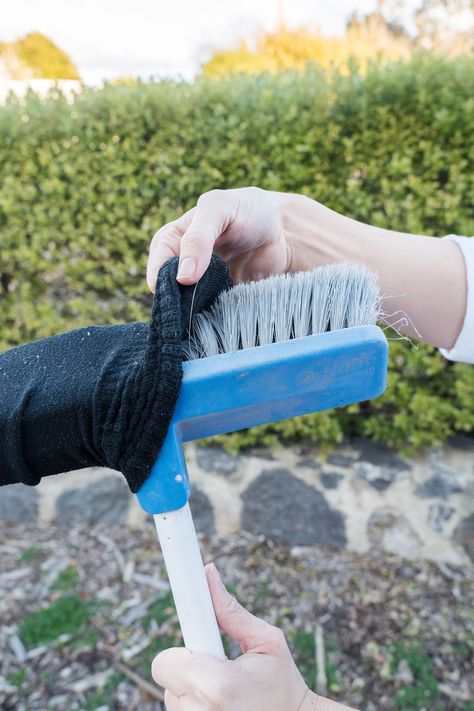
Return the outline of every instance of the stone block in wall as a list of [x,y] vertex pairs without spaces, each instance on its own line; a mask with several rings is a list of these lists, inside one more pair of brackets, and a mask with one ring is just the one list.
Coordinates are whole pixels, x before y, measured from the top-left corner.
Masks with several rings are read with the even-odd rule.
[[474,514],[471,514],[466,517],[459,523],[454,532],[454,540],[462,545],[467,554],[474,564]]
[[369,439],[358,438],[353,441],[353,445],[358,455],[359,461],[363,461],[379,467],[383,469],[390,469],[398,471],[409,471],[408,462],[398,455],[385,444],[381,442],[377,442]]
[[360,458],[354,464],[354,469],[358,477],[376,490],[381,492],[386,490],[393,482],[410,471],[408,463],[392,451],[385,444],[367,440],[361,439],[357,441],[356,450]]
[[347,455],[341,453],[337,451],[330,452],[327,458],[327,463],[336,466],[344,468],[351,468],[355,462],[354,458]]
[[335,548],[343,548],[347,542],[344,515],[330,507],[323,493],[301,481],[286,469],[264,470],[256,480],[252,482],[242,495],[243,507],[241,517],[242,528],[252,533],[261,534],[278,544],[291,545],[323,545]]
[[449,445],[455,449],[467,452],[474,452],[474,436],[458,434],[450,437],[448,441]]
[[308,468],[315,471],[321,471],[321,464],[319,460],[315,457],[305,456],[297,461],[297,467],[303,467]]
[[401,513],[383,508],[374,512],[370,517],[367,528],[367,534],[368,540],[372,548],[411,559],[419,557],[422,547],[422,543],[419,537],[413,529],[407,519]]
[[239,458],[227,452],[220,448],[210,446],[208,447],[196,446],[196,456],[198,465],[203,471],[215,473],[225,476],[229,476],[237,471],[239,463]]
[[196,531],[210,535],[215,533],[214,518],[213,508],[207,495],[203,492],[193,483],[191,491],[191,494],[189,502]]
[[451,494],[463,492],[463,487],[459,484],[456,472],[444,468],[438,465],[433,468],[433,475],[420,484],[415,491],[416,495],[421,498],[434,498],[447,499]]
[[121,524],[125,522],[129,507],[131,494],[124,478],[120,476],[109,476],[90,485],[64,491],[58,497],[56,501],[56,520],[61,523],[67,524],[77,521],[86,521],[91,524],[102,522]]
[[328,471],[320,474],[320,481],[324,488],[333,490],[338,488],[344,478],[344,475],[334,472]]
[[13,484],[0,487],[0,520],[5,520],[17,522],[26,522],[36,520],[38,513],[38,493],[36,487],[27,486],[23,484]]
[[443,503],[437,503],[430,505],[428,512],[428,523],[433,530],[438,533],[442,533],[455,512],[455,508]]

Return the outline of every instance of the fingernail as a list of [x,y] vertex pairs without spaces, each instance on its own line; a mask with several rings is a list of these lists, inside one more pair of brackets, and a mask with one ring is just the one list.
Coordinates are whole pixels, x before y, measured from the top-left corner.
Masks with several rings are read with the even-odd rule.
[[191,278],[195,275],[197,263],[195,258],[190,257],[186,257],[180,262],[177,276],[180,278]]

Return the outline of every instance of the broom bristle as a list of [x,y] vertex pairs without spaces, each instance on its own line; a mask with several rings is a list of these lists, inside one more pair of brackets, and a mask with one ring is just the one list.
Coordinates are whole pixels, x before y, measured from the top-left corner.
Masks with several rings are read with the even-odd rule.
[[240,284],[221,294],[209,311],[198,314],[192,320],[189,338],[183,345],[186,360],[202,358],[243,349],[361,325],[375,324],[380,314],[380,297],[375,275],[360,266],[351,264],[337,264],[318,268],[312,271],[274,276],[259,281]]

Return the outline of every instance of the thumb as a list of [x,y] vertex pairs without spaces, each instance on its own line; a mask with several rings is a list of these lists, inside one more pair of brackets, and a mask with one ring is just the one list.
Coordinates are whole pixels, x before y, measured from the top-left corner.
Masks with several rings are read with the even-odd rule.
[[286,642],[283,634],[280,630],[255,616],[245,609],[226,589],[214,564],[208,564],[205,569],[214,608],[219,626],[228,634],[239,643],[244,653],[251,652],[274,654],[280,654],[286,647]]

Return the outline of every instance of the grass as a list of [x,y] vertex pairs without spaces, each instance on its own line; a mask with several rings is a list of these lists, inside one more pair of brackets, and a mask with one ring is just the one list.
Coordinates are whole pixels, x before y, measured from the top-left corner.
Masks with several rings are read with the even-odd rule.
[[183,644],[181,637],[178,635],[164,635],[154,639],[144,650],[133,659],[133,669],[144,678],[148,680],[151,678],[151,665],[154,658],[157,654],[171,647],[182,646]]
[[111,697],[121,681],[125,678],[121,673],[116,672],[109,678],[103,688],[95,691],[88,694],[82,707],[83,711],[94,711],[102,706],[109,706],[110,704]]
[[[315,644],[314,633],[309,631],[298,630],[288,635],[288,642],[295,652],[297,665],[305,681],[310,688],[314,688],[317,669],[315,659]],[[331,640],[325,637],[326,662],[325,667],[328,689],[332,693],[336,694],[341,691],[341,686],[336,665],[332,660],[338,649]]]
[[[472,652],[471,647],[467,642],[463,641],[453,644],[453,650],[455,654],[464,660],[469,660]],[[473,708],[474,710],[474,705]]]
[[64,645],[64,649],[70,651],[74,651],[80,648],[90,648],[94,647],[97,642],[99,638],[99,633],[97,629],[88,627],[83,627],[80,631],[78,635]]
[[7,681],[12,685],[16,687],[21,687],[26,679],[26,672],[23,668],[12,672],[7,676]]
[[235,584],[226,582],[226,587],[228,591],[231,595],[236,596],[237,594],[237,588]]
[[[78,581],[76,568],[71,564],[60,573],[54,585],[54,589],[66,594],[47,607],[32,614],[24,619],[20,627],[20,636],[27,647],[52,642],[62,635],[73,635],[62,648],[66,651],[82,647],[92,647],[97,643],[98,631],[89,624],[94,613],[106,603],[95,600],[84,600],[69,591],[74,590]],[[401,711],[419,711],[426,709],[441,711],[445,708],[439,689],[432,658],[419,641],[403,640],[386,646],[384,650],[387,690],[390,690],[394,706]],[[146,679],[151,679],[150,669],[153,658],[161,651],[170,647],[182,645],[176,614],[171,593],[167,593],[150,607],[146,616],[141,622],[144,631],[148,631],[152,620],[162,627],[164,634],[153,639],[150,643],[131,663],[135,671]],[[296,662],[309,688],[314,688],[316,673],[314,632],[302,630],[294,630],[286,634]],[[89,693],[81,707],[81,711],[94,711],[101,706],[110,705],[115,689],[124,677],[117,671],[102,688]],[[332,640],[325,637],[326,661],[326,674],[329,694],[336,695],[342,691],[342,685],[338,670],[338,649]],[[26,672],[18,669],[8,676],[8,681],[17,688],[20,695],[25,693]],[[461,640],[453,645],[453,650],[461,661],[469,659],[471,652],[471,641]],[[401,680],[397,678],[397,670],[402,659],[408,665],[413,678],[412,682],[401,685]],[[257,599],[266,600],[267,582],[263,581],[257,593]],[[474,701],[468,701],[459,707],[460,711],[474,711]]]
[[54,591],[64,592],[69,591],[76,589],[78,582],[78,575],[75,566],[71,564],[69,565],[60,572],[56,580],[51,589]]
[[263,581],[257,589],[256,592],[256,597],[261,600],[264,600],[269,597],[270,593],[270,585],[269,581]]
[[442,706],[434,706],[438,696],[438,682],[432,671],[432,660],[417,643],[408,645],[397,641],[391,648],[391,659],[390,668],[393,675],[401,661],[405,659],[413,676],[413,683],[404,686],[395,694],[395,703],[399,709],[414,711],[429,708],[433,711]]
[[[412,643],[396,642],[390,647],[387,680],[393,678],[401,661],[405,660],[413,676],[413,682],[402,686],[394,695],[395,706],[402,711],[420,711],[428,708],[432,711],[443,711],[444,706],[440,700],[438,681],[433,672],[433,663],[431,658],[418,643]],[[288,640],[294,652],[295,661],[306,682],[310,688],[314,688],[316,673],[314,632],[298,630],[288,634]],[[341,685],[336,664],[334,660],[337,650],[333,642],[325,637],[326,659],[326,673],[329,693],[336,694],[341,691]],[[474,711],[474,702],[468,702],[463,706],[462,711]],[[459,650],[462,656],[466,655],[466,650],[463,645]]]
[[155,619],[158,624],[161,624],[170,620],[176,620],[177,624],[177,618],[173,600],[172,593],[168,592],[164,597],[160,599],[151,606],[146,616],[141,620],[141,624],[144,631],[148,631],[151,621]]
[[18,558],[18,562],[24,563],[28,563],[38,559],[43,555],[42,550],[36,546],[30,546],[24,550]]
[[20,636],[26,646],[31,647],[53,641],[62,635],[67,634],[77,635],[81,633],[85,626],[91,619],[91,604],[74,595],[70,595],[58,599],[48,607],[33,613],[25,618],[20,626]]
[[150,644],[138,655],[133,660],[133,667],[136,672],[149,680],[151,673],[151,664],[155,656],[160,652],[170,647],[182,646],[183,644],[179,629],[177,616],[173,600],[172,593],[169,592],[154,603],[149,610],[147,615],[141,620],[141,624],[144,631],[148,631],[151,621],[154,620],[160,625],[165,623],[172,626],[172,632],[154,638]]

